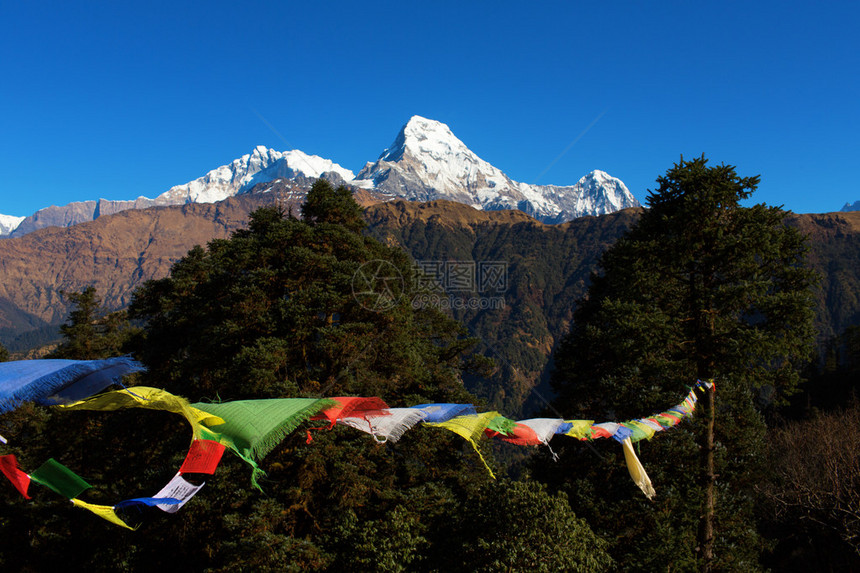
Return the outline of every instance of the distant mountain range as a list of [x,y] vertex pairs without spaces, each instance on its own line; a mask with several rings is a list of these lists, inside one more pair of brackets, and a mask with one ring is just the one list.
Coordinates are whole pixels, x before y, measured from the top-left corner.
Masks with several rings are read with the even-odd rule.
[[154,198],[139,197],[133,200],[119,201],[100,199],[44,208],[27,217],[0,216],[0,237],[16,237],[50,226],[66,227],[130,209],[193,203],[211,203],[260,189],[259,185],[285,181],[307,187],[312,180],[320,177],[373,192],[382,202],[400,198],[415,201],[442,199],[453,200],[481,210],[518,209],[545,223],[560,223],[585,215],[598,215],[638,206],[638,202],[622,181],[598,170],[590,172],[572,186],[538,185],[516,182],[468,149],[445,124],[414,115],[401,130],[390,147],[385,150],[375,162],[369,162],[357,175],[330,160],[296,150],[281,152],[259,145],[251,152],[193,181],[175,186]]
[[841,210],[841,212],[858,211],[860,211],[860,199],[853,204],[846,203],[845,205]]

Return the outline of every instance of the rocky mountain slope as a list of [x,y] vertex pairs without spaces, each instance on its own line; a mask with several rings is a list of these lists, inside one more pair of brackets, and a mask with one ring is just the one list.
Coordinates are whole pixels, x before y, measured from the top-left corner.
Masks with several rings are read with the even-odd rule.
[[815,292],[816,300],[816,322],[820,340],[840,334],[849,326],[860,325],[860,211],[823,214],[792,214],[786,222],[808,236],[809,253],[808,260],[811,266],[819,272],[822,280]]
[[[33,332],[55,333],[69,310],[61,291],[79,292],[87,286],[94,286],[109,310],[123,308],[129,303],[132,290],[146,280],[166,276],[171,265],[196,245],[204,245],[212,239],[223,238],[246,225],[249,213],[260,206],[276,204],[288,212],[299,213],[307,188],[282,180],[259,183],[248,193],[215,203],[192,203],[139,210],[131,209],[66,228],[52,227],[38,230],[20,237],[0,240],[0,342],[16,350],[45,335]],[[359,203],[366,206],[380,201],[372,192],[360,190],[354,196]],[[24,338],[20,344],[14,341],[23,334]]]
[[[404,247],[425,271],[437,274],[440,281],[464,270],[476,279],[470,283],[459,281],[449,295],[459,306],[437,299],[429,304],[443,304],[482,341],[482,349],[500,365],[497,381],[473,389],[509,413],[541,403],[540,381],[545,378],[552,349],[568,327],[576,300],[583,295],[600,254],[637,220],[639,209],[630,209],[606,215],[582,217],[560,225],[546,225],[518,211],[481,211],[456,202],[440,200],[422,203],[399,200],[380,203],[369,190],[358,197],[367,207],[368,233],[389,244]],[[0,241],[0,342],[17,352],[47,338],[64,319],[69,308],[59,291],[79,292],[92,284],[110,308],[122,308],[129,302],[132,290],[147,279],[166,276],[171,265],[195,245],[228,235],[246,224],[248,214],[260,205],[277,204],[296,213],[303,196],[302,188],[281,182],[257,185],[257,191],[213,204],[191,204],[124,212],[65,229],[43,229],[19,238]],[[792,216],[786,221],[810,236],[810,262],[823,276],[817,295],[817,320],[822,339],[860,322],[860,212]],[[489,265],[505,270],[489,288],[480,283],[482,269]]]
[[265,198],[276,199],[275,195],[241,197],[215,204],[197,204],[126,211],[68,228],[53,227],[39,230],[19,238],[11,238],[0,241],[0,340],[14,349],[15,337],[33,328],[58,325],[64,320],[69,308],[61,291],[79,292],[87,286],[94,286],[108,308],[116,310],[127,305],[134,288],[146,280],[165,276],[174,262],[186,254],[190,248],[216,238],[225,237],[246,224],[248,213]]

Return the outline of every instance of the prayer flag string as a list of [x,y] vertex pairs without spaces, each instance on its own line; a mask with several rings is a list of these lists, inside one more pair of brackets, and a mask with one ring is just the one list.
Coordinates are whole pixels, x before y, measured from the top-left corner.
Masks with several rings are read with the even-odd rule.
[[[406,408],[391,408],[379,397],[291,398],[191,404],[185,399],[156,388],[134,387],[89,397],[86,388],[103,389],[105,380],[118,381],[117,376],[140,369],[138,364],[126,358],[119,362],[86,361],[99,364],[69,364],[83,361],[41,361],[53,363],[29,367],[20,363],[13,369],[0,370],[0,412],[12,409],[25,400],[35,400],[45,403],[72,402],[59,405],[59,409],[109,411],[130,408],[144,408],[162,410],[181,415],[191,424],[193,437],[186,458],[174,478],[153,497],[125,500],[113,506],[96,505],[79,499],[79,495],[91,487],[85,480],[52,458],[29,475],[21,469],[14,454],[0,455],[0,470],[24,498],[30,499],[29,484],[34,481],[69,499],[77,507],[85,509],[121,527],[134,529],[116,513],[116,509],[149,506],[174,514],[203,487],[186,480],[183,475],[214,475],[224,451],[228,448],[252,467],[252,485],[261,489],[256,479],[265,475],[257,464],[288,435],[309,419],[328,421],[328,430],[342,424],[367,433],[378,443],[395,442],[409,429],[419,424],[446,429],[459,435],[469,442],[492,477],[493,473],[477,443],[484,438],[495,438],[515,445],[548,446],[553,436],[560,434],[583,440],[613,438],[622,445],[625,461],[632,480],[650,500],[655,496],[655,489],[631,445],[676,425],[693,414],[698,400],[697,391],[715,391],[714,381],[697,381],[680,404],[658,414],[622,422],[541,418],[513,421],[494,411],[478,413],[472,404],[423,404]],[[53,381],[37,391],[33,391],[33,383],[47,378]],[[22,372],[26,383],[14,382],[12,372]],[[97,376],[82,386],[75,382]]]

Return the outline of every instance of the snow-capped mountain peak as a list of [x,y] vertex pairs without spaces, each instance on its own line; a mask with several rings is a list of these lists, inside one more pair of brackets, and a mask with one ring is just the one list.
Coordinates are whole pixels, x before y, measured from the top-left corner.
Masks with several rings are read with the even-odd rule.
[[0,236],[4,236],[8,235],[18,227],[25,217],[20,217],[0,214]]
[[267,183],[280,179],[294,181],[301,185],[307,184],[311,179],[323,176],[334,179],[336,183],[354,179],[354,173],[327,159],[295,150],[282,152],[259,145],[249,153],[208,172],[204,176],[184,184],[175,186],[153,199],[140,197],[135,200],[121,201],[100,200],[71,203],[63,207],[52,207],[40,210],[27,218],[0,216],[0,236],[19,236],[47,226],[68,226],[95,219],[100,216],[126,210],[187,203],[213,203],[235,195],[248,192],[259,183]]
[[310,178],[318,178],[324,173],[335,173],[347,182],[354,178],[353,172],[327,159],[314,155],[309,155],[299,150],[280,152],[261,145],[254,148],[252,152],[209,172],[202,177],[182,185],[176,185],[155,199],[170,203],[203,202],[215,202],[246,191],[259,183],[271,182],[277,179],[292,179],[302,176]]
[[372,187],[380,191],[412,200],[429,200],[437,198],[445,198],[466,203],[475,206],[482,202],[473,196],[482,190],[510,183],[509,179],[499,170],[477,156],[462,141],[457,138],[446,124],[414,115],[400,131],[392,144],[383,152],[375,163],[366,165],[356,177],[354,184],[364,187]]
[[472,154],[465,144],[457,138],[446,124],[415,115],[409,121],[401,130],[391,147],[383,152],[379,159],[389,161],[398,161],[407,150],[413,153],[427,154],[435,159],[440,160],[447,156],[461,154]]
[[442,198],[465,203],[479,209],[520,209],[545,222],[562,222],[586,214],[599,214],[640,205],[621,181],[601,171],[592,171],[573,186],[534,185],[513,181],[500,170],[479,157],[457,138],[446,124],[414,115],[401,130],[390,147],[383,152],[375,163],[369,163],[359,172],[352,184],[403,198],[424,201]]

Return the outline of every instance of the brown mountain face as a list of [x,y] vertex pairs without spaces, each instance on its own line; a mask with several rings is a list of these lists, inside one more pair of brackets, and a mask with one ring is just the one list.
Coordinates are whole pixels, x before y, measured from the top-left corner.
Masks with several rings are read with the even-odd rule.
[[[37,230],[20,237],[0,239],[0,333],[18,331],[44,324],[60,324],[69,310],[59,291],[79,292],[88,286],[94,286],[108,309],[124,308],[130,301],[131,291],[146,280],[166,276],[172,264],[196,245],[204,245],[212,239],[228,237],[233,231],[246,226],[249,213],[260,206],[276,204],[297,214],[308,190],[286,182],[263,184],[254,192],[237,196],[215,204],[195,204],[125,210],[66,228],[52,227]],[[372,192],[357,190],[356,201],[365,206],[380,201]]]
[[[29,346],[44,341],[44,335],[37,335],[36,331],[53,332],[65,319],[70,309],[61,292],[79,292],[88,286],[94,286],[107,309],[121,309],[129,304],[133,290],[147,280],[166,276],[171,266],[196,245],[204,245],[212,239],[228,237],[233,231],[246,226],[249,213],[260,206],[278,204],[285,210],[298,214],[309,187],[283,181],[258,185],[250,193],[237,196],[215,204],[192,204],[126,210],[113,214],[103,214],[95,220],[66,227],[52,227],[35,230],[19,237],[0,239],[0,342],[14,351],[24,350]],[[356,190],[356,201],[365,206],[378,202],[379,198],[372,191]],[[83,208],[98,207],[94,201],[93,205],[79,204]],[[15,340],[23,334],[23,340]]]
[[[450,298],[438,303],[468,327],[471,334],[480,340],[478,350],[496,361],[499,368],[492,380],[467,380],[470,390],[489,401],[492,406],[512,415],[524,415],[543,407],[550,394],[540,383],[547,380],[551,351],[569,327],[575,302],[584,295],[592,272],[600,255],[637,220],[641,209],[629,209],[597,217],[582,217],[560,225],[544,224],[518,211],[478,211],[462,204],[446,201],[419,203],[397,201],[368,208],[366,216],[371,234],[389,244],[402,247],[447,288]],[[504,272],[504,281],[485,280],[496,278],[485,271]],[[463,277],[474,280],[474,284],[464,284]]]
[[172,264],[187,253],[194,245],[205,244],[211,239],[224,237],[247,224],[248,213],[257,206],[278,199],[274,194],[236,198],[216,204],[194,204],[127,211],[70,227],[41,229],[21,237],[0,240],[0,327],[8,336],[36,324],[59,324],[64,320],[69,308],[60,291],[78,292],[89,286],[94,286],[108,309],[118,309],[128,305],[132,290],[146,280],[166,276]]
[[808,236],[808,262],[820,273],[821,281],[816,291],[816,323],[821,341],[841,333],[849,326],[860,324],[860,211],[818,214],[791,215],[786,221]]

